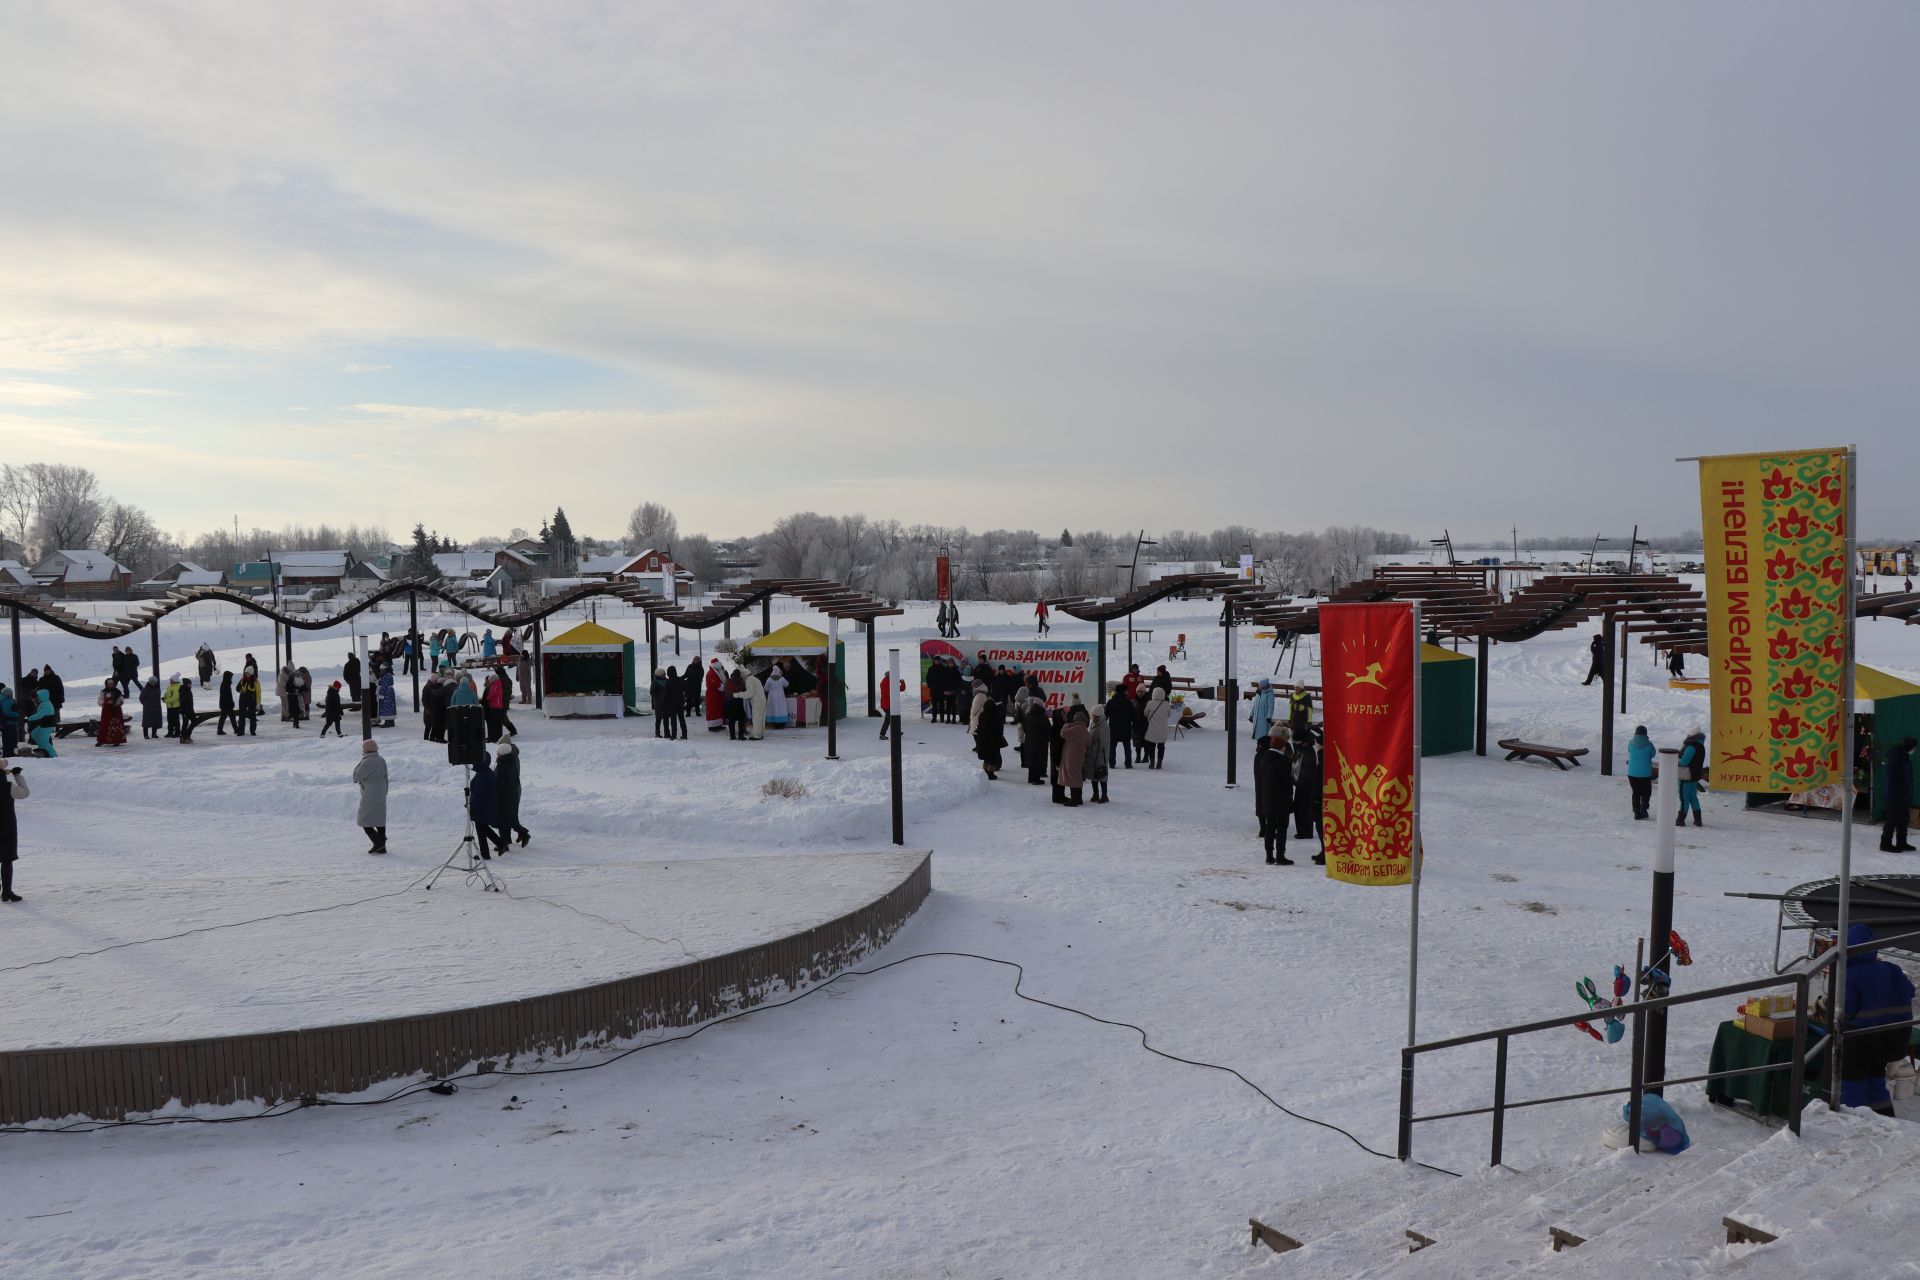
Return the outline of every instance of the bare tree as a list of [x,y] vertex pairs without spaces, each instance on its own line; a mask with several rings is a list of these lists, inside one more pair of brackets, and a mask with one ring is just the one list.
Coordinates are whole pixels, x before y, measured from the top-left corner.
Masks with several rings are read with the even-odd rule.
[[636,506],[630,515],[626,531],[627,541],[633,551],[662,549],[674,543],[678,535],[677,519],[671,511],[663,505],[652,501],[647,501]]
[[165,536],[146,513],[136,506],[114,502],[108,505],[98,531],[100,550],[142,578],[162,567],[173,549]]
[[67,464],[32,463],[28,468],[34,477],[36,489],[36,522],[42,547],[56,549],[84,549],[90,546],[105,514],[108,499],[100,491],[97,476],[88,468]]

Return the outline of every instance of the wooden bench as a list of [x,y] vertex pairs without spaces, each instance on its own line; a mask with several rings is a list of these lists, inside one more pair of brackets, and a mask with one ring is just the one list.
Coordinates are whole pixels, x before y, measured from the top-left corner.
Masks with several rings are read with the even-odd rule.
[[61,722],[54,727],[53,735],[57,740],[78,734],[84,734],[89,737],[96,736],[100,722],[96,718],[83,721]]
[[1563,771],[1580,765],[1580,758],[1588,753],[1588,748],[1566,748],[1530,743],[1515,739],[1499,740],[1498,746],[1509,753],[1505,758],[1509,761],[1535,758],[1554,764],[1556,768]]

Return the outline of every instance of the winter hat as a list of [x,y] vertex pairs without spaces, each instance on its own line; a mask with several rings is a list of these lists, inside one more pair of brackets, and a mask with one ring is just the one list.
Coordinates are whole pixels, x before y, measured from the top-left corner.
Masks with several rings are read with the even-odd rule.
[[1637,725],[1634,731],[1634,736],[1646,736],[1648,731],[1645,725]]
[[179,675],[177,673],[169,676],[169,683],[178,683],[180,679]]
[[509,731],[503,730],[498,740],[498,746],[511,746],[514,742],[514,735]]
[[377,743],[374,739],[368,738],[362,742],[361,747],[362,753],[368,755],[377,753],[378,749]]

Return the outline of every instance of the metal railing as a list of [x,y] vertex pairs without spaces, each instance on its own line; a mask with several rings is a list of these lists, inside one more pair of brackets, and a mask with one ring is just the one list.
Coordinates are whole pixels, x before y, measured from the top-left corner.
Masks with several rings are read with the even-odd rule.
[[[1413,1125],[1480,1115],[1492,1115],[1491,1165],[1501,1165],[1506,1113],[1519,1109],[1625,1093],[1629,1095],[1628,1130],[1638,1144],[1643,1096],[1669,1086],[1785,1071],[1789,1072],[1788,1127],[1799,1134],[1808,1066],[1828,1052],[1837,1065],[1847,1031],[1837,1023],[1809,1046],[1811,995],[1814,980],[1824,973],[1827,1010],[1836,1009],[1832,967],[1843,949],[1837,945],[1807,962],[1802,970],[1606,1008],[1596,1009],[1408,1046],[1402,1049],[1397,1155],[1402,1162],[1412,1159]],[[1643,1046],[1647,1017],[1673,1007],[1763,991],[1790,985],[1796,991],[1791,1057],[1785,1062],[1650,1081],[1645,1080]],[[1625,1085],[1517,1101],[1507,1100],[1508,1042],[1515,1037],[1616,1017],[1631,1019],[1629,1083]],[[1493,1104],[1418,1116],[1413,1109],[1416,1058],[1420,1055],[1488,1041],[1496,1042]],[[1920,930],[1844,948],[1849,956],[1920,940]],[[1838,1102],[1839,1070],[1829,1070],[1829,1101]],[[1873,1031],[1920,1025],[1920,1019],[1876,1026]]]

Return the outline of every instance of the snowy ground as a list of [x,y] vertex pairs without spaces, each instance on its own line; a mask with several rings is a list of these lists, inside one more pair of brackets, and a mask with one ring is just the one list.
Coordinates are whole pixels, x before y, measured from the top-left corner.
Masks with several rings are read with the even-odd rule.
[[[920,959],[589,1072],[509,1081],[377,1107],[315,1110],[251,1124],[0,1138],[1,1276],[201,1276],[1251,1275],[1273,1264],[1246,1246],[1244,1219],[1327,1183],[1388,1166],[1339,1134],[1285,1117],[1231,1078],[1143,1054],[1134,1034],[1012,999],[1010,971],[970,959]],[[1314,868],[1262,866],[1248,789],[1224,790],[1224,736],[1214,727],[1171,744],[1166,772],[1119,771],[1107,808],[1057,809],[1016,777],[986,784],[957,728],[908,725],[908,845],[935,849],[935,894],[876,962],[939,949],[974,952],[1025,964],[1027,992],[1145,1027],[1159,1048],[1236,1067],[1288,1106],[1389,1150],[1405,1007],[1406,893],[1328,883]],[[19,888],[29,901],[0,916],[0,970],[111,940],[174,933],[182,920],[248,919],[293,890],[343,903],[403,876],[445,842],[447,804],[404,716],[394,739],[396,860],[368,859],[352,822],[351,747],[265,725],[258,741],[142,744],[30,763]],[[1501,762],[1497,755],[1426,762],[1421,1033],[1433,1037],[1568,1010],[1573,979],[1628,962],[1645,918],[1653,831],[1629,820],[1625,779]],[[648,726],[553,725],[523,716],[528,820],[545,874],[680,859],[877,849],[887,840],[885,753],[871,720],[850,720],[833,764],[818,730],[770,736],[763,744],[654,744]],[[1777,890],[1834,871],[1833,825],[1742,811],[1735,796],[1708,796],[1706,828],[1681,835],[1677,921],[1699,961],[1682,978],[1695,987],[1767,971],[1774,912],[1723,890]],[[123,1014],[115,974],[144,964],[184,1017],[219,1009],[217,981],[192,982],[199,959],[155,945],[10,973],[21,1007],[89,1038]],[[1599,689],[1582,689],[1584,633],[1494,649],[1491,733],[1597,745]],[[1515,1095],[1624,1083],[1626,1054],[1571,1033],[1513,1044]],[[1518,1165],[1591,1146],[1610,1112],[1605,1101],[1524,1112],[1508,1121],[1508,1159]],[[1649,656],[1636,655],[1623,734],[1642,721],[1668,746],[1705,714],[1704,695],[1671,692]],[[1421,1075],[1421,1108],[1477,1105],[1489,1098],[1491,1054],[1464,1049]],[[1190,656],[1175,672],[1211,677],[1222,659],[1213,610],[1170,602],[1153,611],[1158,645],[1186,630]],[[1423,1127],[1421,1157],[1462,1170],[1485,1160],[1483,1121]],[[1920,676],[1920,628],[1864,627],[1863,659]],[[1702,1065],[1722,1010],[1699,1007],[1674,1020],[1669,1062]],[[228,660],[272,649],[268,627],[232,620],[201,627]],[[71,681],[105,650],[32,632],[28,665],[53,657]],[[613,929],[533,904],[511,903],[529,928],[597,939]],[[971,605],[965,623],[983,634],[1027,634],[1026,611]],[[404,938],[365,936],[368,966],[403,981]],[[276,939],[222,932],[220,963],[240,965]],[[300,650],[318,678],[347,651],[332,634]],[[758,791],[772,775],[804,779],[809,795],[775,803]],[[1271,671],[1272,651],[1242,642],[1242,678]],[[162,624],[168,656],[185,660],[199,636]],[[879,637],[911,652],[921,608]],[[1910,868],[1859,840],[1859,870]],[[847,660],[858,718],[865,655],[850,637]],[[1706,1104],[1689,1088],[1677,1104],[1697,1118]],[[1062,618],[1054,639],[1092,633]]]

